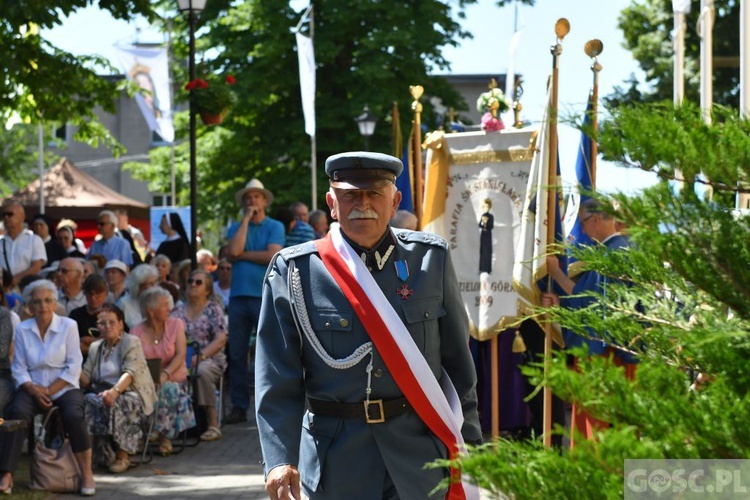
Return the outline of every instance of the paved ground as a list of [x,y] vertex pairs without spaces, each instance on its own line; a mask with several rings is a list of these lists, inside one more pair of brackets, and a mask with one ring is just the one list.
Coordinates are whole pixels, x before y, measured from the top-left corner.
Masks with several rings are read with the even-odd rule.
[[[217,441],[208,443],[202,442],[195,447],[189,447],[180,453],[166,458],[156,455],[150,463],[133,468],[122,474],[112,474],[102,469],[95,469],[97,499],[132,499],[146,497],[155,497],[171,499],[206,498],[237,499],[261,499],[268,498],[264,490],[260,446],[254,416],[250,415],[247,423],[222,426],[223,438]],[[46,498],[62,500],[73,497],[70,495],[53,495]]]

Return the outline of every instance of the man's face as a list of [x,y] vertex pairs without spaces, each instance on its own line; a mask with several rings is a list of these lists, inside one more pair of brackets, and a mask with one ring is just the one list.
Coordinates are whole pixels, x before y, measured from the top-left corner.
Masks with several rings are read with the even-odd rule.
[[11,232],[22,229],[25,216],[25,212],[21,206],[12,204],[10,205],[6,205],[2,207],[2,215],[6,231]]
[[394,215],[401,199],[401,195],[392,183],[378,188],[368,189],[344,189],[334,188],[330,189],[326,196],[327,203],[331,211],[331,216],[339,222],[344,233],[356,243],[365,248],[371,248],[378,242],[385,232],[391,219]]
[[116,287],[120,285],[124,282],[126,276],[123,272],[115,268],[105,269],[105,277],[108,284],[112,287]]
[[319,234],[325,234],[328,232],[329,226],[328,222],[327,217],[320,217],[317,221],[315,225],[313,225],[313,229]]
[[97,227],[99,232],[103,237],[108,238],[114,235],[115,227],[108,217],[102,216],[97,219]]
[[258,191],[249,191],[243,195],[242,200],[243,204],[243,208],[255,207],[264,210],[267,205],[267,200],[265,196],[262,192]]
[[309,222],[309,210],[307,206],[303,204],[299,204],[294,206],[293,211],[295,218],[296,218],[304,222]]
[[597,226],[601,215],[589,213],[583,210],[579,211],[579,219],[581,228],[584,233],[585,234],[594,240],[599,241]]
[[80,263],[76,263],[73,259],[63,259],[60,264],[57,270],[58,280],[59,284],[64,288],[69,289],[77,288],[81,283],[83,272],[82,266]]

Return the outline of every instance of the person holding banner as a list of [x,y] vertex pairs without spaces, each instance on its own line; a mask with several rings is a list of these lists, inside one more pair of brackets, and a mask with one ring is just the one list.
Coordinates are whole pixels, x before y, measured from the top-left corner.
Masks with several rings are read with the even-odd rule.
[[[325,168],[331,184],[325,199],[335,220],[326,238],[287,248],[275,255],[265,277],[256,353],[256,402],[257,420],[267,476],[266,491],[272,499],[300,498],[303,493],[311,498],[406,499],[431,497],[430,492],[450,473],[442,468],[423,469],[424,464],[465,451],[464,443],[479,444],[482,440],[477,410],[476,375],[468,345],[468,322],[446,241],[436,235],[388,227],[402,197],[394,182],[404,167],[398,158],[379,153],[353,152],[329,156]],[[450,498],[476,497],[476,488],[461,483],[456,471],[451,471]]]
[[[542,293],[542,306],[560,305],[574,309],[583,309],[590,306],[598,299],[586,292],[592,292],[604,296],[609,278],[593,270],[584,271],[575,283],[561,270],[556,256],[547,256],[547,268],[550,276],[558,283],[568,296],[562,298],[553,293]],[[595,199],[589,199],[581,204],[578,216],[582,231],[593,240],[606,247],[608,251],[620,251],[630,246],[630,239],[617,231],[617,218],[612,214],[604,211],[602,203]],[[565,339],[567,349],[587,345],[589,354],[613,357],[615,366],[624,366],[626,378],[634,379],[637,362],[636,356],[614,347],[599,333],[587,327],[587,337],[570,332]],[[592,438],[596,430],[606,426],[604,422],[595,418],[573,404],[572,417],[571,449],[575,444],[576,435],[589,439]]]

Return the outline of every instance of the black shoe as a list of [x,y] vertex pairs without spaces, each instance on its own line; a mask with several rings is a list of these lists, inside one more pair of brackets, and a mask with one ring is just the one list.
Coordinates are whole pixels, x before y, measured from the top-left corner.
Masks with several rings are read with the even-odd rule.
[[247,421],[247,410],[243,410],[239,408],[234,408],[230,413],[230,414],[225,417],[224,422],[226,424],[233,424],[245,422]]

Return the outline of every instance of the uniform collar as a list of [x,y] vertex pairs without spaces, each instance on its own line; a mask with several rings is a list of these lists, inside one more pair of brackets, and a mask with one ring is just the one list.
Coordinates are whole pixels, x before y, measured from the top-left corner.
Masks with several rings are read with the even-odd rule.
[[372,249],[368,250],[355,243],[342,231],[341,232],[344,239],[349,243],[371,272],[382,270],[387,262],[390,258],[395,248],[395,239],[392,232],[389,227],[386,231],[381,239]]

